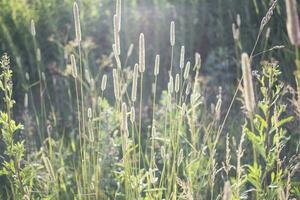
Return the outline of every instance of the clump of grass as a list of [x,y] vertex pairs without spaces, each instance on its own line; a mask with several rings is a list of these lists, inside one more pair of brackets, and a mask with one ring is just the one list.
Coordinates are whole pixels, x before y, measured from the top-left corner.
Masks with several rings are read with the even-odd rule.
[[[116,12],[113,18],[113,39],[112,51],[115,62],[110,74],[101,74],[102,80],[89,71],[83,59],[84,55],[81,51],[83,39],[81,34],[79,8],[78,3],[73,3],[76,49],[70,54],[72,82],[75,86],[77,118],[70,133],[57,138],[52,135],[52,128],[49,124],[47,131],[48,135],[34,159],[41,159],[41,170],[33,176],[37,179],[44,178],[33,183],[32,177],[20,176],[16,173],[5,173],[11,183],[7,191],[11,190],[18,200],[25,196],[30,198],[34,187],[41,198],[64,199],[197,199],[287,199],[291,197],[298,197],[295,175],[299,166],[299,156],[295,155],[286,158],[283,151],[289,139],[285,125],[293,120],[293,117],[285,116],[286,108],[283,99],[284,95],[283,86],[279,80],[280,72],[277,65],[270,64],[263,66],[258,78],[259,92],[255,94],[255,84],[252,75],[253,54],[262,30],[270,20],[277,1],[273,2],[268,12],[262,21],[256,43],[250,56],[244,52],[240,57],[243,76],[244,103],[247,113],[240,137],[235,138],[229,129],[226,138],[224,134],[224,128],[237,92],[226,111],[223,97],[224,89],[220,88],[211,110],[207,109],[208,100],[205,94],[200,75],[202,61],[199,53],[195,53],[195,60],[185,60],[185,48],[182,44],[180,51],[176,54],[175,25],[173,20],[170,25],[170,40],[171,56],[169,74],[165,79],[169,81],[159,99],[156,91],[161,66],[161,55],[156,55],[151,75],[153,86],[148,114],[143,101],[145,89],[144,78],[148,69],[146,62],[145,34],[140,33],[138,58],[133,68],[127,65],[128,59],[132,54],[133,45],[129,46],[125,61],[121,51],[121,28],[122,2],[118,0],[116,4]],[[10,122],[12,97],[11,73],[3,60],[4,80],[1,88],[5,93],[8,117],[3,117],[4,133],[10,136],[6,146],[15,145],[12,135],[20,127],[16,126],[11,131]],[[22,143],[16,143],[21,150],[7,154],[14,172],[22,171],[19,165],[24,156],[24,149]],[[239,40],[238,34],[241,23],[240,17],[236,17],[238,27],[232,27],[235,34],[235,41]],[[114,93],[114,101],[109,103],[103,91]],[[111,76],[113,87],[107,87],[109,76]],[[176,55],[180,55],[179,64],[175,65]],[[247,148],[250,142],[253,148],[253,153]],[[225,138],[226,145],[222,145]],[[35,165],[26,165],[31,168]]]

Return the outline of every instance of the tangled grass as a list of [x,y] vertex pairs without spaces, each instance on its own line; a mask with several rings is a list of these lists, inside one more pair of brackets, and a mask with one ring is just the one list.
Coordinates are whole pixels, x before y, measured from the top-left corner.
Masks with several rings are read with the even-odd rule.
[[[107,74],[96,75],[89,71],[83,58],[80,10],[76,2],[73,5],[74,23],[75,31],[74,48],[68,57],[69,63],[69,84],[75,89],[67,91],[71,101],[67,100],[60,104],[71,106],[73,112],[65,115],[73,119],[70,130],[56,127],[56,109],[52,104],[41,60],[41,53],[35,39],[38,33],[32,20],[31,29],[37,63],[39,99],[28,102],[33,93],[30,86],[24,100],[23,126],[16,123],[13,117],[13,95],[12,73],[8,56],[4,55],[1,60],[0,88],[4,96],[3,103],[4,107],[0,115],[1,132],[0,137],[5,149],[1,157],[1,199],[142,199],[186,199],[190,200],[213,199],[276,199],[283,200],[300,198],[299,173],[299,145],[295,145],[293,149],[289,149],[289,142],[294,139],[288,126],[300,116],[288,110],[300,107],[296,89],[289,88],[280,78],[281,73],[277,62],[264,62],[255,74],[252,69],[257,49],[262,32],[271,18],[278,1],[274,1],[261,23],[257,39],[250,54],[244,53],[240,54],[240,18],[233,26],[233,36],[236,43],[237,57],[241,64],[242,73],[229,106],[224,103],[222,87],[211,105],[205,95],[200,72],[202,62],[200,54],[196,52],[194,61],[185,59],[185,47],[181,46],[179,63],[175,63],[176,29],[174,21],[170,25],[170,46],[171,52],[169,66],[161,66],[161,55],[156,55],[153,68],[145,63],[147,58],[145,35],[141,33],[138,42],[138,56],[134,67],[128,66],[128,60],[132,55],[134,46],[130,45],[126,53],[121,45],[122,15],[121,0],[116,0],[116,13],[113,18],[113,26],[114,42],[112,48],[114,59],[113,69]],[[242,119],[231,129],[227,130],[225,126],[231,119],[232,107],[240,95],[242,106],[239,110]],[[144,87],[145,70],[154,72],[149,78],[153,83],[150,89]],[[157,93],[160,75],[167,82],[161,95]],[[144,96],[147,91],[151,91],[151,99],[146,99],[149,104],[145,105]],[[168,74],[160,74],[162,68],[167,68]],[[114,101],[106,97],[107,94],[114,94]],[[50,114],[46,112],[48,105],[52,111]],[[28,73],[26,82],[31,85]],[[29,105],[34,112],[29,114]],[[272,47],[268,51],[282,48]],[[58,134],[58,130],[65,131]],[[50,101],[50,106],[45,102]]]

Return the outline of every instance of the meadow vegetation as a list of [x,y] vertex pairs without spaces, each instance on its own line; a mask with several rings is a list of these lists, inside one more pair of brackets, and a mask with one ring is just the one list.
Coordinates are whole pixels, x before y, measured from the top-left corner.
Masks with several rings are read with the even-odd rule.
[[[228,200],[251,199],[284,200],[300,198],[300,148],[299,137],[300,103],[298,83],[300,79],[300,27],[297,0],[269,1],[246,0],[242,6],[239,0],[207,0],[169,1],[165,0],[137,1],[106,0],[62,1],[50,0],[46,2],[2,0],[0,4],[0,52],[4,52],[0,62],[0,88],[2,97],[0,119],[0,199],[63,199],[170,200],[195,200],[218,199]],[[100,21],[101,27],[95,25]]]

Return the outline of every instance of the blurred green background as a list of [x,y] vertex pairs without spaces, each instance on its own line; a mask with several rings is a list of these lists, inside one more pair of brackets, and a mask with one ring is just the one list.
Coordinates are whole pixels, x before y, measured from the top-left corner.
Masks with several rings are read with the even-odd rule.
[[[152,74],[156,54],[160,54],[162,62],[158,85],[160,93],[165,88],[167,72],[170,62],[171,52],[169,34],[170,21],[175,20],[176,26],[175,69],[178,68],[180,48],[183,44],[186,48],[186,59],[194,63],[194,53],[199,52],[202,57],[202,64],[201,73],[205,87],[203,93],[213,98],[217,95],[219,86],[223,87],[225,102],[230,100],[237,80],[240,76],[239,55],[243,52],[251,52],[256,39],[261,20],[269,8],[271,0],[137,0],[127,0],[123,2],[121,39],[122,53],[122,63],[126,58],[127,49],[132,42],[135,46],[132,57],[128,61],[128,67],[132,67],[137,61],[138,37],[141,31],[145,34],[146,42],[146,50],[147,74]],[[39,99],[38,68],[42,71],[45,81],[46,111],[47,119],[56,121],[60,127],[71,127],[73,108],[74,102],[72,98],[74,90],[70,69],[69,53],[74,52],[74,30],[72,10],[73,0],[49,0],[45,1],[33,0],[0,0],[0,54],[6,52],[10,55],[15,73],[14,80],[15,85],[16,113],[22,114],[24,94],[30,92],[29,98],[36,106],[35,112],[39,113]],[[110,0],[79,0],[81,23],[83,34],[83,49],[84,65],[87,70],[86,76],[91,76],[95,81],[96,88],[100,88],[101,77],[105,73],[110,74],[114,63],[112,54],[113,32],[113,15],[115,11],[115,2]],[[280,1],[268,26],[270,30],[270,36],[266,37],[266,28],[263,33],[256,49],[256,53],[270,48],[275,45],[285,45],[284,49],[276,50],[257,56],[254,61],[256,67],[261,61],[273,58],[278,60],[283,72],[283,78],[293,85],[294,57],[294,51],[287,38],[285,21],[286,17],[284,1]],[[241,21],[239,41],[233,41],[232,24],[237,24],[237,17],[239,13]],[[30,33],[30,22],[33,18],[37,34],[35,40]],[[150,96],[152,76],[146,76],[147,88],[149,92],[144,92]],[[41,62],[37,58],[37,47],[41,53]],[[112,79],[110,75],[108,87],[112,87]],[[151,102],[149,98],[145,98],[146,104]],[[55,115],[56,119],[50,117]]]

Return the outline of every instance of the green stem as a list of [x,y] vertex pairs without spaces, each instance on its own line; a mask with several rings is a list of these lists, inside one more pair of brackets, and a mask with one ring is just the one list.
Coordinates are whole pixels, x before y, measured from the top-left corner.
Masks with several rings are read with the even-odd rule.
[[141,169],[142,153],[142,145],[141,141],[142,129],[142,111],[143,95],[143,73],[141,73],[140,86],[140,100],[139,117],[139,134],[138,138],[139,152],[139,169]]

